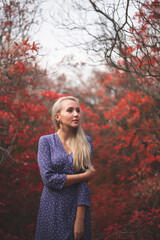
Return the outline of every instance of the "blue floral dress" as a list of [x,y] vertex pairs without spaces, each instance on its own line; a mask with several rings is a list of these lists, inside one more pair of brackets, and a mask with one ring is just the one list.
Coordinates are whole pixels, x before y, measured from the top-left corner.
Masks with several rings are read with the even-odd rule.
[[[42,136],[39,140],[38,151],[38,163],[42,180],[44,185],[41,197],[36,232],[36,240],[74,240],[73,230],[76,214],[77,206],[82,205],[86,205],[85,220],[85,224],[84,235],[83,240],[91,240],[90,213],[90,190],[88,186],[87,182],[78,183],[67,187],[63,187],[65,183],[67,174],[75,174],[75,171],[73,167],[73,158],[72,154],[67,154],[56,132],[54,134]],[[90,137],[86,136],[91,146],[91,152],[92,150],[92,143]]]

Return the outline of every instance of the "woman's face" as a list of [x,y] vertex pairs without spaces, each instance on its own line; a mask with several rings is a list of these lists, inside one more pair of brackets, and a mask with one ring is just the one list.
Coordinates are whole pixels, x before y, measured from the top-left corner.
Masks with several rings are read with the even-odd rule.
[[62,106],[60,113],[55,115],[57,121],[58,121],[62,122],[62,126],[64,127],[71,128],[77,128],[80,122],[81,116],[80,110],[80,106],[78,105],[76,101],[67,99],[61,102]]

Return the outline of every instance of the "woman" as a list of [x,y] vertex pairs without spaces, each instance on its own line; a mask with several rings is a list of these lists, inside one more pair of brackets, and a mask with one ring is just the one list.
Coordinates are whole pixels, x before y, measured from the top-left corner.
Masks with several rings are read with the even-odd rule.
[[81,109],[78,101],[74,96],[61,97],[56,101],[52,109],[52,113],[53,121],[57,130],[54,134],[42,136],[39,141],[38,152],[38,163],[44,186],[41,198],[36,233],[36,240],[91,240],[90,217],[90,191],[87,182],[89,180],[94,176],[94,170],[91,162],[92,148],[91,139],[87,136],[85,136],[81,126]]

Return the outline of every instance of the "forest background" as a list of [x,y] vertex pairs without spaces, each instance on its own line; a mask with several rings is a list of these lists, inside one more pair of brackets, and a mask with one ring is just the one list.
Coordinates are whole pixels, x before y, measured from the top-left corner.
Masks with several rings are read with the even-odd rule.
[[[73,8],[80,12],[76,20],[65,10],[67,18],[60,25],[69,32],[76,29],[78,31],[83,30],[87,37],[83,42],[76,43],[84,47],[91,56],[97,59],[104,66],[103,71],[93,67],[92,71],[87,72],[86,62],[74,62],[69,57],[61,61],[58,66],[63,69],[64,60],[70,70],[57,72],[51,75],[39,65],[39,44],[34,42],[31,29],[41,17],[40,6],[41,1],[25,0],[3,0],[0,4],[0,124],[0,156],[1,186],[0,209],[1,216],[0,221],[0,239],[13,240],[30,240],[34,239],[35,230],[42,185],[36,158],[38,140],[41,135],[53,133],[54,129],[51,118],[51,108],[56,98],[66,95],[74,95],[79,98],[83,112],[83,126],[87,134],[91,136],[94,147],[94,164],[96,171],[96,177],[89,183],[92,193],[92,240],[112,239],[151,240],[160,240],[160,103],[159,49],[160,25],[160,4],[158,0],[141,1],[137,0],[116,1],[113,5],[104,0],[86,0],[86,6],[75,0],[71,2]],[[129,13],[130,4],[134,4],[136,12],[132,18]],[[74,73],[76,80],[71,82],[67,75],[69,71]],[[123,8],[123,17],[118,14],[118,8]],[[86,71],[86,76],[81,74]],[[95,17],[90,18],[90,14]]]

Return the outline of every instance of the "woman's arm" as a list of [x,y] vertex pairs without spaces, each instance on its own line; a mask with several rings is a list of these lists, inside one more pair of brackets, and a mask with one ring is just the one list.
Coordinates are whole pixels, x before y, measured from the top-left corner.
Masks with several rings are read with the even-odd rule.
[[[95,171],[94,169],[92,170],[87,169],[84,173],[76,174],[72,175],[68,175],[66,176],[66,180],[64,186],[64,187],[66,186],[70,186],[70,185],[82,182],[84,182],[88,181],[93,178]],[[89,136],[86,136],[91,148],[91,159],[93,155],[93,147],[91,139]]]
[[86,181],[89,181],[92,177],[93,179],[94,173],[96,171],[87,169],[84,173],[75,174],[71,175],[66,175],[66,180],[64,186],[64,187],[72,185],[78,183]]
[[94,175],[94,171],[86,170],[86,172],[78,174],[68,175],[67,175],[64,173],[61,174],[54,171],[51,164],[50,157],[50,149],[48,140],[47,136],[43,136],[39,139],[38,150],[38,163],[42,179],[42,180],[44,184],[45,185],[50,188],[61,190],[63,187],[68,186],[85,181],[86,181],[90,180],[93,176]]
[[43,136],[41,137],[40,137],[38,145],[38,154],[37,158],[41,176],[44,185],[52,189],[56,189],[61,190],[63,187],[65,183],[66,179],[66,174],[62,173],[62,174],[57,173],[53,168],[51,162],[51,155],[49,143],[48,138],[48,136]]
[[77,207],[76,217],[74,225],[74,240],[79,240],[83,237],[84,233],[84,228],[85,212],[85,207],[86,209],[85,205],[82,205]]

